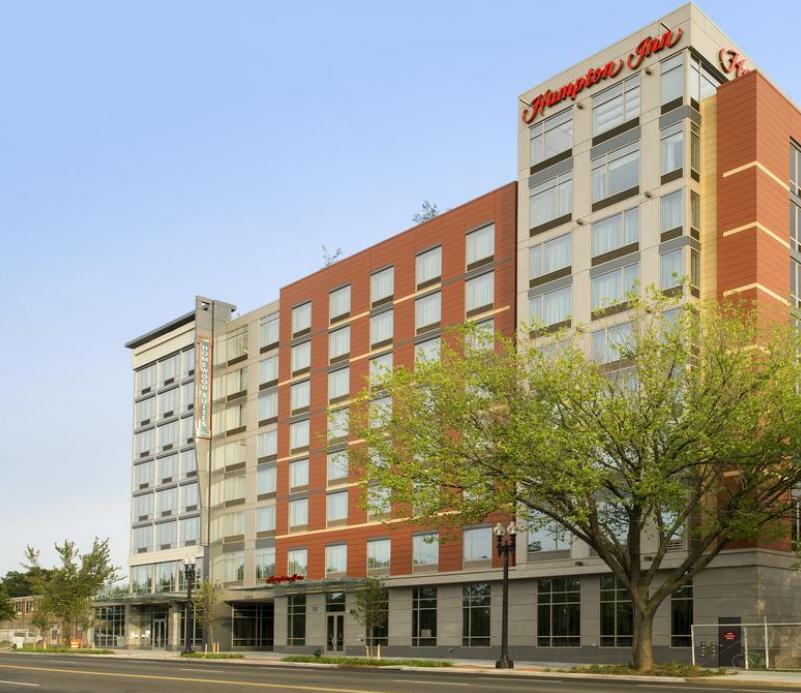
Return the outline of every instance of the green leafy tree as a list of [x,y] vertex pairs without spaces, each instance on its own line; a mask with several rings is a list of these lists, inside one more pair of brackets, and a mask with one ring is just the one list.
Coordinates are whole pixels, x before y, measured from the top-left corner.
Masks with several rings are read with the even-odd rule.
[[214,647],[214,627],[222,617],[222,605],[221,595],[222,589],[219,583],[209,580],[203,580],[197,589],[193,594],[193,602],[196,612],[197,617],[203,625],[204,634],[207,634],[207,642],[211,644],[212,650]]
[[432,203],[428,200],[424,200],[421,207],[421,211],[417,212],[413,215],[412,219],[415,224],[420,224],[432,219],[440,214],[436,203]]
[[356,621],[365,627],[365,649],[368,657],[380,656],[380,645],[376,646],[374,637],[376,630],[385,626],[388,619],[388,591],[380,579],[368,577],[355,591],[355,598],[356,604],[353,614]]
[[[674,590],[686,584],[734,540],[780,541],[789,534],[786,521],[792,490],[801,483],[801,375],[798,335],[791,326],[762,320],[746,305],[681,307],[653,295],[642,301],[631,296],[631,326],[603,333],[604,341],[579,330],[554,335],[546,347],[534,340],[511,341],[495,335],[494,345],[475,329],[444,339],[440,360],[417,363],[414,369],[399,367],[359,397],[353,410],[351,437],[365,441],[354,455],[365,485],[385,491],[365,494],[365,504],[380,514],[387,490],[393,499],[389,517],[455,528],[478,522],[498,510],[520,517],[533,530],[567,533],[590,546],[630,593],[633,607],[634,663],[642,671],[653,667],[652,623],[656,609]],[[669,563],[664,558],[681,540],[685,550]],[[375,390],[383,390],[392,400],[375,399]]]
[[14,615],[14,609],[4,585],[0,582],[0,621],[7,621],[13,619]]
[[34,588],[31,580],[27,573],[16,571],[8,571],[2,581],[2,585],[6,593],[10,597],[19,597],[28,596],[34,594]]

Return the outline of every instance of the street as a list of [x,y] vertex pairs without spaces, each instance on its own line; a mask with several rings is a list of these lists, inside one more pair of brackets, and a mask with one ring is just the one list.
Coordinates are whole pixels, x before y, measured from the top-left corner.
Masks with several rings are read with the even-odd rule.
[[515,678],[476,674],[390,670],[285,667],[277,665],[230,664],[197,660],[170,660],[164,661],[128,660],[111,656],[106,659],[59,655],[0,655],[0,692],[35,690],[39,693],[56,692],[60,693],[166,691],[205,693],[223,693],[227,690],[255,690],[315,693],[412,693],[431,688],[458,693],[460,689],[478,693],[537,693],[542,692],[579,693],[598,691],[611,693],[626,688],[658,688],[667,693],[692,690],[747,692],[777,690],[752,683],[744,686],[718,680],[689,684],[616,681],[583,681],[561,677],[557,674],[549,678]]

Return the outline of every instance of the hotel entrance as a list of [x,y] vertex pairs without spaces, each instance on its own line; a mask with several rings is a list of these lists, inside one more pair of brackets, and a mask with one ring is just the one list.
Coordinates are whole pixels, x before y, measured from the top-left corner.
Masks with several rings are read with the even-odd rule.
[[342,653],[344,650],[344,626],[345,604],[345,592],[334,592],[326,594],[326,653]]

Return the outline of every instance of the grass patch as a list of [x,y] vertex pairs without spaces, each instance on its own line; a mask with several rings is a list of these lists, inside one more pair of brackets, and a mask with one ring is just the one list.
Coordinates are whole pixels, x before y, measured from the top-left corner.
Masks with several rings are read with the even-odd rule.
[[61,654],[90,655],[113,655],[115,651],[108,649],[86,648],[72,648],[64,646],[33,647],[29,645],[24,646],[13,651],[20,652],[43,654],[50,654],[54,653]]
[[451,661],[427,659],[384,659],[360,657],[328,656],[300,655],[290,655],[282,658],[280,661],[300,663],[319,663],[343,665],[376,667],[397,666],[428,667],[452,667]]
[[181,657],[191,658],[214,659],[240,659],[244,658],[244,655],[240,653],[224,652],[213,653],[195,652],[187,653],[181,652]]
[[706,668],[695,665],[677,662],[670,662],[663,664],[655,665],[652,670],[645,672],[639,671],[630,664],[617,664],[603,665],[597,664],[578,666],[571,669],[559,670],[564,673],[584,673],[618,675],[630,675],[665,676],[687,678],[697,678],[723,675],[727,672],[723,668],[715,669]]

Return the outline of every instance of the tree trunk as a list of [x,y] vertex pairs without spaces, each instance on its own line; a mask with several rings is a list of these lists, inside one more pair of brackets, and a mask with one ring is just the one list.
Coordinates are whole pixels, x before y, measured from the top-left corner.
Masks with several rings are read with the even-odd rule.
[[634,630],[633,641],[633,649],[634,665],[637,670],[643,672],[652,670],[654,664],[653,653],[653,620],[654,614],[652,609],[645,610],[638,605],[636,600],[633,600],[633,626]]

